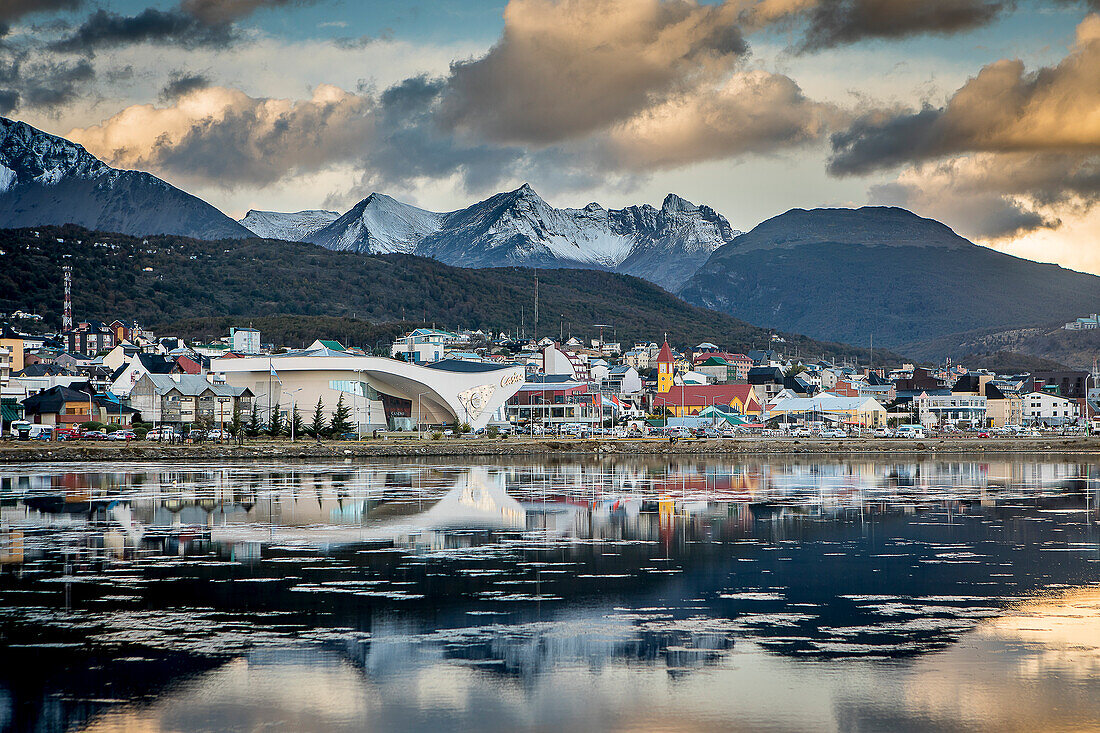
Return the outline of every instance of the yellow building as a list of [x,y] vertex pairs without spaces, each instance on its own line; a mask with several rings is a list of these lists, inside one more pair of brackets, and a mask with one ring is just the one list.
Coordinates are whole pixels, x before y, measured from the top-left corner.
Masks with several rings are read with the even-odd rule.
[[10,336],[0,337],[0,347],[8,347],[11,351],[11,355],[10,370],[12,374],[22,371],[24,367],[24,343],[22,337]]

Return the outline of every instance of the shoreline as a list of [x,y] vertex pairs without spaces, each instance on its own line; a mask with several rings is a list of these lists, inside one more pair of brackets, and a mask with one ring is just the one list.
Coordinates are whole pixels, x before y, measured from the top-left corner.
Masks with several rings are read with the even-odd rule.
[[689,457],[719,456],[788,457],[794,456],[859,457],[960,455],[969,457],[1035,454],[1100,455],[1100,437],[1054,436],[1047,438],[1009,439],[938,438],[922,440],[872,439],[774,439],[682,440],[672,445],[666,440],[530,439],[463,439],[432,441],[370,439],[359,442],[327,441],[319,444],[312,441],[251,441],[242,446],[228,444],[162,445],[151,443],[67,443],[9,442],[0,444],[0,464],[121,460],[132,461],[155,461],[371,458],[554,456],[617,457],[652,456]]

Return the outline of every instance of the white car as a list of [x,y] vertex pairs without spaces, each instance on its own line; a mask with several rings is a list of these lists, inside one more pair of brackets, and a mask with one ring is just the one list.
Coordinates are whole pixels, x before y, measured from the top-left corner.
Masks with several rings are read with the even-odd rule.
[[790,437],[811,437],[812,434],[810,429],[807,427],[796,427],[790,431]]
[[820,432],[820,437],[825,438],[844,438],[848,437],[846,432],[843,429],[837,428],[835,429],[827,429]]
[[893,431],[886,427],[875,428],[873,435],[876,438],[888,438],[893,437]]

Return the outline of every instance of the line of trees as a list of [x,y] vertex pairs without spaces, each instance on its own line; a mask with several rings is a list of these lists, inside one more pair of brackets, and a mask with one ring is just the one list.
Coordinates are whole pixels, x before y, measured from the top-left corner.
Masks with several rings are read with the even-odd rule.
[[351,410],[341,394],[331,419],[326,418],[324,402],[320,397],[307,424],[295,404],[289,416],[284,418],[278,402],[273,407],[269,420],[265,424],[261,418],[255,402],[247,416],[239,412],[235,413],[229,428],[231,433],[235,435],[242,434],[246,437],[253,438],[264,436],[273,438],[294,436],[319,439],[338,437],[354,431],[356,426],[351,421]]

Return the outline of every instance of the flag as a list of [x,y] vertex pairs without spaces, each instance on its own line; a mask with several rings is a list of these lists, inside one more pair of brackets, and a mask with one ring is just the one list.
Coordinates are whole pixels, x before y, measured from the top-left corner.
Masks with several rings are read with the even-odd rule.
[[281,386],[282,384],[281,380],[276,370],[273,365],[273,364],[269,359],[269,365],[270,375],[278,381]]

